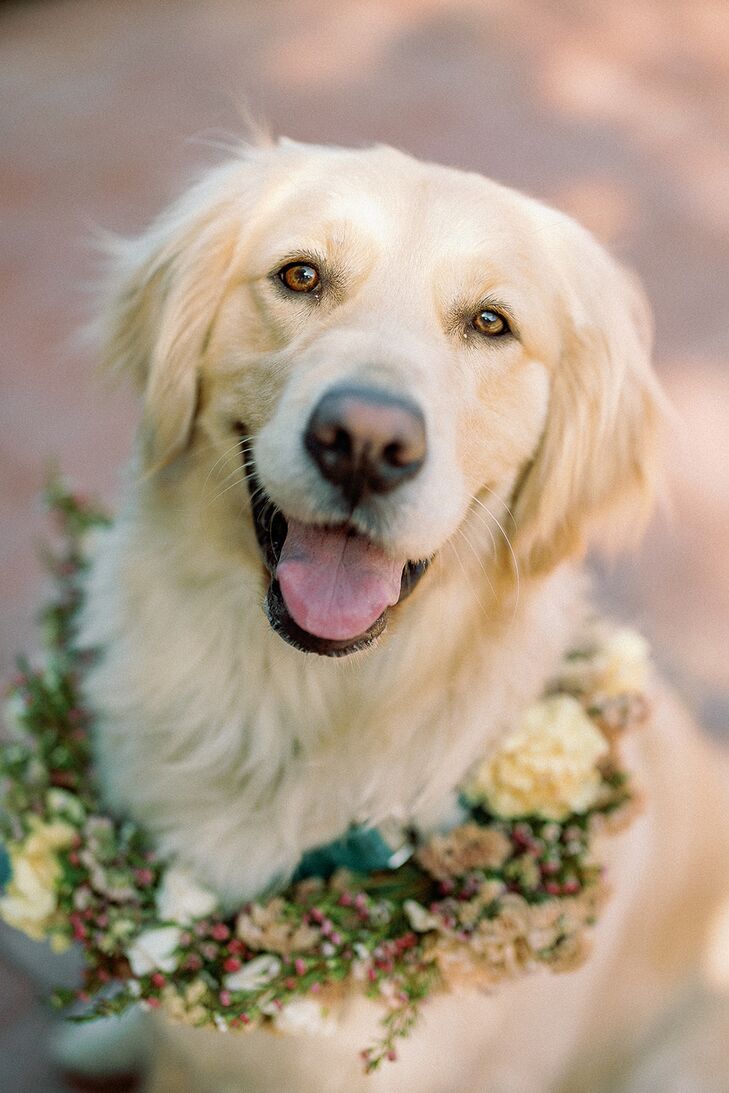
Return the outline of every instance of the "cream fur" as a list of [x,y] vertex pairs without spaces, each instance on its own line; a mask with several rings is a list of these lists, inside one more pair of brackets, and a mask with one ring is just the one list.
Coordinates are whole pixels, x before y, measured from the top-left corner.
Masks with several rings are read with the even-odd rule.
[[[232,906],[287,878],[304,850],[339,836],[351,822],[399,821],[430,829],[453,815],[455,786],[522,707],[539,692],[584,616],[583,581],[575,567],[589,535],[627,512],[634,527],[649,501],[659,394],[650,368],[647,311],[636,287],[586,232],[559,214],[485,179],[415,161],[386,147],[354,152],[283,143],[273,148],[245,150],[238,159],[210,173],[141,239],[117,247],[103,329],[108,362],[135,375],[145,403],[138,450],[115,526],[103,537],[89,583],[80,641],[104,651],[88,682],[88,699],[100,715],[96,752],[110,805],[143,821],[165,852],[182,858]],[[286,514],[314,523],[338,519],[338,504],[302,449],[301,432],[317,399],[333,381],[364,378],[417,397],[425,414],[430,454],[421,475],[356,515],[359,525],[393,553],[415,559],[438,553],[412,598],[394,610],[388,630],[375,648],[339,662],[298,653],[272,632],[261,609],[265,587],[233,425],[243,419],[252,433],[259,479]],[[570,987],[521,987],[468,1012],[498,1029],[543,1021],[555,998],[581,1011],[612,958],[609,951]],[[314,255],[334,271],[332,291],[318,303],[283,297],[270,273],[298,255]],[[457,1087],[404,1068],[370,1088],[505,1090],[485,1083],[485,1057],[470,1031],[462,1044],[473,1078]],[[279,1075],[290,1049],[267,1040],[259,1060],[251,1046],[243,1089],[295,1088]],[[512,312],[515,339],[481,341],[466,321],[485,301],[496,301]],[[524,1091],[556,1088],[533,1044],[524,1061]],[[318,1044],[300,1065],[300,1089],[323,1088]],[[561,1074],[577,1035],[565,1034],[549,1065]],[[627,909],[606,932],[616,952]]]

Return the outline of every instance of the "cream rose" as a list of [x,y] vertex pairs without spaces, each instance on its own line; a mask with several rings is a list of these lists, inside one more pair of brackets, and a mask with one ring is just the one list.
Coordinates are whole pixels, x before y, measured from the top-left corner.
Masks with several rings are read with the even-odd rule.
[[558,820],[573,812],[584,812],[595,802],[600,784],[600,775],[596,765],[608,750],[607,742],[588,717],[577,700],[567,695],[555,695],[534,703],[526,710],[518,727],[502,741],[497,751],[482,764],[468,788],[468,794],[474,801],[485,801],[496,814],[506,818],[533,815]]
[[61,867],[57,851],[69,848],[77,832],[72,826],[61,821],[46,823],[33,816],[30,821],[30,832],[22,843],[8,845],[12,873],[5,894],[0,900],[0,916],[10,925],[22,931],[35,940],[43,940],[52,929],[57,905],[56,884],[61,875]]

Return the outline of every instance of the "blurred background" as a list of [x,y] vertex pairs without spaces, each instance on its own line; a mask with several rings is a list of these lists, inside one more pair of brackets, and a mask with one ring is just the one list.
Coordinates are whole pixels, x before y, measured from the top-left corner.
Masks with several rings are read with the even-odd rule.
[[[131,392],[112,389],[96,379],[92,351],[76,344],[75,333],[88,317],[96,266],[90,241],[96,226],[133,234],[173,197],[198,168],[221,158],[220,144],[243,133],[241,104],[279,133],[303,140],[359,145],[384,141],[426,158],[485,173],[557,206],[582,221],[643,279],[656,316],[656,366],[679,416],[666,450],[672,513],[656,518],[639,553],[597,574],[599,597],[652,639],[657,659],[711,733],[729,735],[729,14],[727,0],[342,0],[328,4],[283,0],[73,0],[6,2],[0,4],[0,467],[0,677],[10,674],[16,652],[34,646],[33,619],[43,588],[38,552],[46,528],[37,499],[51,458],[79,488],[113,505],[121,466],[130,448],[136,413]],[[0,932],[0,1091],[43,1093],[64,1088],[52,1075],[44,1047],[47,1020],[34,1000],[39,980],[55,974],[43,949],[20,944],[6,932]]]

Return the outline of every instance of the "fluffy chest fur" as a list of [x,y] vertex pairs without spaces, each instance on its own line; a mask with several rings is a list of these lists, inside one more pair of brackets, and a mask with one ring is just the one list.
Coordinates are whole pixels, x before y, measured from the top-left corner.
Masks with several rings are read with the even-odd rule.
[[271,630],[262,610],[261,572],[206,546],[205,526],[174,518],[157,498],[150,505],[135,506],[102,538],[91,577],[79,641],[103,651],[86,684],[89,700],[98,717],[96,744],[101,778],[111,805],[141,821],[156,837],[162,851],[186,862],[229,902],[250,898],[291,874],[305,850],[339,837],[352,822],[414,824],[426,830],[449,819],[455,808],[454,788],[523,706],[538,693],[571,636],[581,609],[576,578],[566,571],[529,589],[519,602],[500,608],[487,591],[473,596],[479,568],[462,556],[435,568],[427,594],[403,606],[402,622],[384,644],[343,662],[290,650]]

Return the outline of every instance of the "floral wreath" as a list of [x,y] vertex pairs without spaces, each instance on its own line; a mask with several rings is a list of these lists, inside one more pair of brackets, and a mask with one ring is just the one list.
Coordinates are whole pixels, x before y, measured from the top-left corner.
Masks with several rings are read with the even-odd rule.
[[[361,1053],[367,1072],[396,1057],[396,1043],[415,1025],[422,1003],[436,991],[467,981],[486,988],[543,966],[556,972],[577,968],[588,955],[590,935],[607,894],[603,871],[590,852],[596,834],[619,832],[635,813],[638,800],[621,765],[617,743],[625,730],[646,720],[647,646],[639,634],[593,622],[584,641],[565,655],[557,677],[461,788],[462,822],[453,830],[415,843],[408,861],[372,871],[329,867],[297,881],[276,897],[245,904],[236,915],[216,914],[216,897],[178,864],[160,859],[140,826],[105,812],[91,767],[89,737],[93,714],[82,705],[80,683],[88,657],[73,648],[74,618],[80,603],[90,532],[110,522],[90,504],[52,483],[47,496],[60,533],[60,546],[46,557],[57,591],[43,613],[45,664],[35,669],[23,660],[9,690],[6,712],[10,737],[0,748],[0,828],[8,853],[0,918],[59,951],[75,941],[83,947],[86,963],[83,988],[53,994],[55,1005],[85,1004],[79,1020],[120,1013],[134,1004],[162,1010],[173,1019],[224,1030],[271,1026],[286,1032],[335,1030],[337,1001],[356,988],[385,1006],[380,1039]],[[379,833],[356,828],[339,844],[372,838],[385,845]]]

